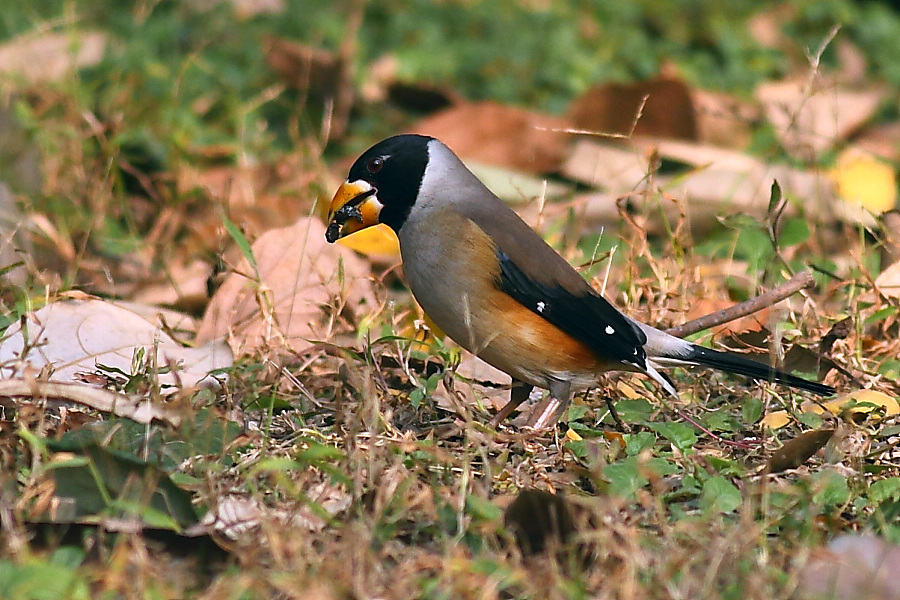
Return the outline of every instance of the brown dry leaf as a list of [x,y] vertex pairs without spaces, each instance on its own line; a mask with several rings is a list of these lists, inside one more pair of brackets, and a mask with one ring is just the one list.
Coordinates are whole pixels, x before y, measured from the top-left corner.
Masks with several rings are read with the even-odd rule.
[[61,382],[78,382],[84,380],[83,374],[97,373],[97,364],[118,369],[127,374],[133,374],[132,362],[137,351],[142,350],[151,358],[155,352],[155,363],[161,367],[169,366],[173,372],[159,374],[158,379],[163,392],[174,391],[178,385],[217,385],[218,381],[208,375],[211,371],[232,365],[232,354],[226,345],[214,343],[194,348],[184,347],[173,339],[156,324],[128,309],[108,302],[89,298],[57,301],[27,315],[24,321],[27,336],[23,336],[19,322],[8,328],[0,345],[0,361],[3,365],[2,377],[11,377],[37,373],[43,369],[53,369],[49,380]]
[[[882,236],[882,259],[881,264],[892,265],[900,260],[900,211],[896,210],[891,210],[884,213],[880,216],[880,223]],[[900,274],[898,274],[898,280],[900,280]]]
[[58,80],[74,69],[87,67],[96,64],[102,59],[107,43],[107,37],[105,33],[85,31],[69,31],[62,33],[24,34],[8,41],[0,47],[0,77],[21,78],[30,83]]
[[287,83],[293,87],[318,97],[329,97],[336,94],[341,84],[341,76],[344,66],[340,56],[336,53],[317,47],[274,36],[267,36],[263,42],[266,59],[271,68]]
[[834,429],[823,429],[804,432],[790,440],[772,454],[766,464],[766,470],[771,473],[776,473],[796,468],[802,465],[817,452],[825,446],[832,437],[835,431]]
[[569,128],[571,123],[565,118],[534,112],[489,101],[458,104],[422,120],[411,128],[412,132],[433,136],[443,141],[461,158],[538,174],[556,171],[562,163],[567,150],[569,135],[558,130]]
[[237,356],[271,348],[296,352],[308,347],[315,341],[327,339],[333,334],[336,315],[329,315],[325,307],[332,307],[333,314],[347,308],[353,311],[367,312],[373,310],[375,304],[368,263],[348,249],[325,242],[325,226],[316,218],[306,217],[292,226],[267,232],[251,246],[257,266],[258,280],[253,273],[253,268],[245,261],[228,276],[211,301],[199,329],[197,339],[201,342],[226,338]]
[[690,90],[682,81],[667,77],[659,77],[646,81],[627,84],[609,83],[592,88],[572,103],[568,114],[575,128],[601,134],[624,135],[646,135],[670,138],[697,140],[697,127],[694,108]]
[[698,142],[723,148],[744,149],[749,145],[753,133],[752,126],[759,118],[759,110],[757,106],[747,103],[732,95],[713,91],[696,89],[691,92],[695,114]]
[[819,85],[811,89],[805,80],[787,80],[787,81],[762,83],[756,90],[756,97],[761,104],[765,115],[788,153],[801,160],[814,160],[837,143],[844,140],[872,117],[884,96],[883,92],[875,90],[856,91],[832,85]]
[[797,594],[802,598],[828,598],[832,600],[900,600],[900,580],[896,576],[900,569],[900,547],[870,534],[844,534],[831,541],[826,547],[816,552],[800,573],[800,582]]

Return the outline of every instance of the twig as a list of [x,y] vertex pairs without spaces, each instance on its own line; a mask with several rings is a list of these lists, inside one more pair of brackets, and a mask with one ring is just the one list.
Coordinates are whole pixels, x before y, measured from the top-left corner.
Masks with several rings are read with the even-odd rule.
[[801,271],[784,283],[770,290],[750,299],[722,310],[712,313],[665,330],[668,334],[678,337],[684,337],[737,319],[751,314],[773,305],[799,291],[813,286],[815,282],[812,274],[808,271]]
[[177,427],[181,424],[181,417],[170,410],[155,405],[143,396],[126,395],[81,384],[69,383],[29,381],[17,379],[0,380],[0,397],[14,397],[49,398],[70,401],[85,405],[100,411],[131,419],[140,424],[148,424],[155,420]]

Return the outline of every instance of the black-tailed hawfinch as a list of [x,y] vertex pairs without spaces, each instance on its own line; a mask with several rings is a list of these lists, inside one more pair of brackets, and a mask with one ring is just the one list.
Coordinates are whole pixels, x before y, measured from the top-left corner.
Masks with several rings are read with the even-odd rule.
[[612,370],[638,371],[649,376],[671,395],[677,394],[672,383],[656,369],[681,365],[700,365],[825,395],[835,392],[832,387],[806,380],[736,354],[704,348],[624,316],[591,286],[571,265],[537,235],[514,211],[487,189],[448,147],[434,138],[417,135],[398,135],[377,143],[358,158],[331,203],[326,238],[329,242],[382,222],[398,234],[406,279],[415,298],[434,322],[455,342],[513,378],[511,401],[490,421],[495,426],[527,398],[533,386],[548,389],[559,407],[540,416],[534,427],[544,427],[557,421],[575,393],[596,386],[601,373]]

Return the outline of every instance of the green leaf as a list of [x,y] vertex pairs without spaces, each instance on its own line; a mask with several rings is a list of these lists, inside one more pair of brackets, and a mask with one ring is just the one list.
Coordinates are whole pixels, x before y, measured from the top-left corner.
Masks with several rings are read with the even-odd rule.
[[640,474],[640,466],[635,457],[630,457],[621,462],[608,465],[603,469],[603,475],[610,483],[610,493],[624,497],[632,497],[636,491],[646,485],[648,481],[644,476]]
[[842,505],[849,499],[850,493],[848,483],[845,477],[837,473],[830,471],[823,471],[816,476],[816,483],[819,489],[813,498],[814,502],[821,504],[827,507],[837,507]]
[[89,600],[92,596],[86,582],[76,577],[76,572],[67,566],[48,562],[18,565],[5,561],[0,561],[0,598],[7,600],[57,600],[63,598],[70,600]]
[[492,522],[497,521],[503,516],[503,510],[488,500],[473,494],[467,494],[465,502],[465,510],[467,514],[478,520],[486,522]]
[[250,243],[244,235],[236,225],[223,215],[222,217],[224,226],[228,234],[232,238],[244,257],[256,273],[257,271],[257,264]]
[[640,432],[635,434],[624,434],[623,437],[625,439],[626,447],[626,453],[630,456],[635,456],[645,449],[652,448],[657,439],[653,433],[647,432]]
[[877,481],[871,484],[868,489],[867,495],[872,504],[881,504],[887,501],[896,501],[900,500],[900,477],[892,477],[890,478]]
[[649,427],[667,439],[677,448],[682,452],[689,452],[698,439],[692,427],[678,422],[659,422],[650,424]]
[[48,472],[54,481],[56,494],[63,509],[47,517],[58,522],[78,522],[102,516],[137,516],[145,526],[174,530],[194,524],[197,520],[189,495],[176,486],[158,467],[125,453],[116,451],[91,443],[77,450],[82,454],[79,461],[67,460],[57,464],[50,463]]
[[635,423],[648,420],[656,409],[649,401],[643,398],[637,399],[625,399],[616,403],[616,409],[621,419],[627,423]]
[[744,402],[742,406],[741,413],[742,418],[745,424],[751,425],[757,423],[761,418],[764,406],[762,402],[758,398],[750,396]]
[[808,223],[805,219],[797,218],[792,218],[784,221],[779,234],[778,240],[780,248],[785,248],[806,242],[810,236],[810,231]]
[[730,481],[722,476],[714,476],[706,481],[703,485],[702,492],[700,498],[700,506],[706,511],[726,513],[733,512],[739,508],[742,501],[742,497],[739,489]]

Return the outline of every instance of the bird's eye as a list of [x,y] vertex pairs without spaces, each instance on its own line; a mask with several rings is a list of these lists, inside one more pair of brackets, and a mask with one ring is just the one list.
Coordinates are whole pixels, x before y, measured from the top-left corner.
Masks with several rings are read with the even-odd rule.
[[382,169],[385,160],[384,157],[379,156],[370,159],[367,163],[367,169],[369,173],[374,174],[378,172]]

